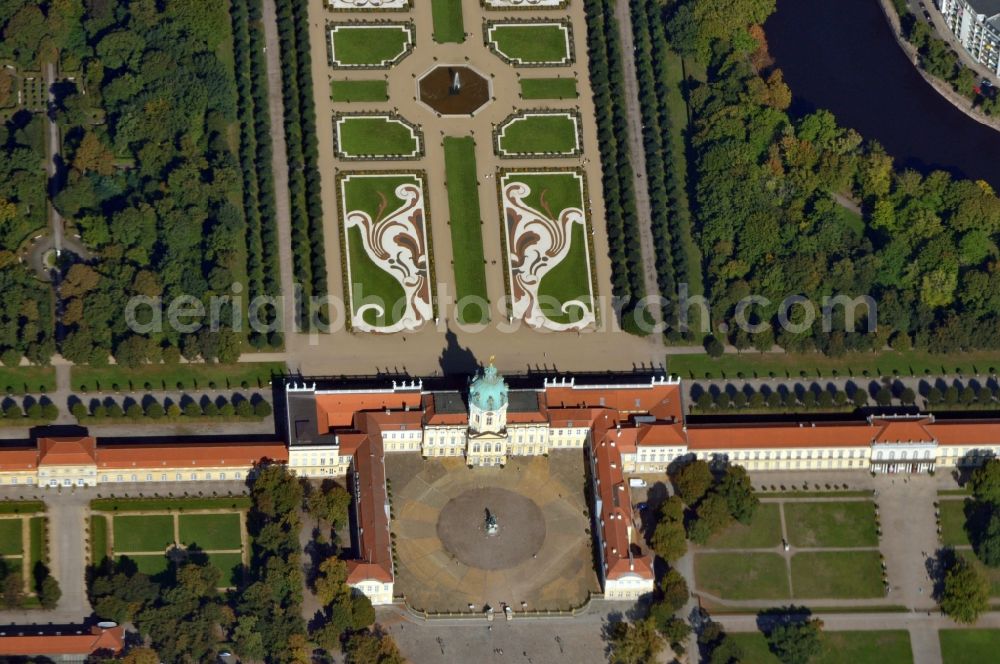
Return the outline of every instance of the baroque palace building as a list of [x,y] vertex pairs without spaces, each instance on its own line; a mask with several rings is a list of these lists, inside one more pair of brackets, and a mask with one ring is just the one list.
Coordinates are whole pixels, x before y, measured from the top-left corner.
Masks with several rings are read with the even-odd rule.
[[394,573],[384,455],[407,452],[433,457],[461,457],[471,467],[504,466],[512,456],[543,455],[558,449],[578,449],[587,458],[593,526],[603,593],[610,599],[632,599],[654,590],[652,561],[640,535],[627,476],[646,473],[662,477],[670,465],[695,458],[744,465],[749,471],[826,470],[902,473],[975,465],[1000,452],[1000,419],[944,419],[925,414],[834,421],[823,417],[775,422],[749,416],[721,423],[686,415],[680,380],[655,373],[502,376],[492,362],[474,377],[392,378],[380,377],[294,378],[284,381],[283,398],[275,410],[279,433],[269,440],[182,439],[164,442],[139,438],[106,440],[86,436],[40,437],[30,443],[14,442],[0,445],[0,486],[91,487],[105,484],[245,480],[263,459],[286,464],[302,477],[341,479],[353,494],[352,545],[356,559],[349,562],[349,583],[378,605],[393,602]]

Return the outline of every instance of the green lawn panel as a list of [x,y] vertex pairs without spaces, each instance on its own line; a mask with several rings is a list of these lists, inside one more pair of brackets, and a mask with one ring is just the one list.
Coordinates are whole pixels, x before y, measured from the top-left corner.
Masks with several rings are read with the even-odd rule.
[[982,664],[996,661],[1000,652],[1000,630],[992,629],[966,629],[960,630],[947,629],[939,631],[940,644],[943,664]]
[[90,505],[92,510],[109,512],[116,511],[122,512],[137,511],[187,510],[206,509],[231,509],[248,508],[250,504],[249,496],[241,495],[237,496],[208,498],[110,498],[93,500]]
[[941,540],[944,545],[950,546],[971,545],[965,528],[966,518],[964,510],[967,503],[972,500],[944,500],[940,501]]
[[114,516],[114,547],[116,554],[126,554],[132,552],[151,552],[165,550],[174,543],[173,524],[173,517],[169,515],[136,515],[132,516]]
[[339,144],[341,150],[349,156],[410,156],[418,151],[418,142],[411,129],[403,123],[389,119],[372,117],[352,117],[338,122]]
[[390,213],[404,203],[395,194],[395,189],[402,184],[418,184],[418,180],[414,176],[390,175],[377,177],[353,176],[342,181],[342,194],[346,200],[345,208],[349,211],[360,210],[366,212],[373,220],[378,217],[381,205],[385,206],[382,211],[383,215]]
[[565,99],[579,97],[576,78],[519,78],[521,97],[526,100]]
[[570,54],[565,27],[558,25],[503,25],[492,28],[491,37],[498,50],[510,59],[528,64],[538,64],[561,63],[569,59]]
[[32,517],[29,522],[30,540],[29,550],[30,560],[30,569],[34,571],[36,563],[45,562],[45,535],[46,517]]
[[234,586],[238,581],[238,569],[242,564],[242,556],[238,553],[222,553],[220,554],[209,554],[209,563],[219,569],[221,575],[220,577],[222,586]]
[[90,537],[91,553],[91,564],[97,564],[108,555],[108,519],[103,515],[91,515]]
[[796,547],[819,548],[848,547],[878,547],[878,539],[874,503],[870,501],[844,502],[789,502],[784,505],[786,524],[790,543]]
[[41,512],[45,512],[45,504],[41,501],[19,501],[14,500],[10,501],[4,501],[0,502],[0,514],[27,514]]
[[[913,660],[912,650],[908,632],[897,629],[897,631],[866,631],[824,632],[822,638],[822,652],[810,660],[810,664],[910,664]],[[744,664],[780,664],[780,660],[770,651],[764,635],[758,632],[750,633],[730,633],[743,650],[744,656],[741,660]]]
[[355,102],[383,102],[388,100],[388,83],[384,80],[332,80],[331,85],[331,101],[348,103]]
[[357,312],[366,302],[365,298],[376,299],[384,309],[382,316],[372,309],[365,310],[363,318],[369,325],[387,327],[395,324],[405,311],[405,307],[397,306],[405,297],[405,290],[391,275],[380,268],[370,257],[364,247],[361,230],[355,227],[348,229],[348,237],[352,302],[352,311]]
[[0,520],[0,555],[23,555],[22,523],[22,519],[18,518],[6,518]]
[[462,43],[465,39],[465,32],[461,0],[431,0],[433,28],[433,38],[436,43]]
[[736,522],[721,532],[713,536],[705,546],[709,548],[729,548],[738,549],[779,547],[781,542],[781,529],[779,505],[775,503],[765,503],[759,505],[750,524],[744,525]]
[[807,552],[793,555],[791,562],[793,592],[796,599],[864,599],[884,597],[884,589],[881,572],[880,557],[878,551],[855,551],[851,552]]
[[154,576],[166,571],[169,567],[169,561],[164,554],[130,555],[125,556],[123,555],[117,556],[117,558],[127,558],[134,562],[139,572],[146,574],[150,576]]
[[479,298],[483,303],[482,307],[471,304],[459,308],[460,322],[470,324],[486,323],[489,319],[484,254],[474,139],[470,137],[446,137],[444,141],[446,176],[450,218],[450,230],[452,241],[456,292],[458,300],[468,297]]
[[55,388],[55,375],[53,367],[0,367],[0,390],[5,394],[43,393]]
[[505,127],[500,142],[500,148],[503,152],[523,154],[546,153],[571,153],[577,149],[577,129],[573,118],[565,115],[535,115],[515,120]]
[[696,553],[694,561],[696,582],[698,589],[723,599],[741,600],[756,599],[788,599],[790,595],[788,584],[787,568],[783,558],[775,553]]
[[204,550],[241,549],[240,524],[241,515],[236,512],[226,514],[191,514],[179,516],[179,526],[181,542],[185,547],[194,544]]
[[[544,315],[556,323],[565,324],[578,321],[583,313],[579,307],[572,307],[563,312],[561,308],[562,303],[577,300],[582,301],[589,311],[593,309],[593,303],[591,299],[590,280],[588,276],[589,262],[587,256],[587,241],[584,226],[575,223],[572,228],[570,249],[561,262],[554,266],[540,281],[538,292]],[[559,307],[554,309],[551,305],[552,301],[559,303]]]
[[530,187],[531,193],[524,199],[525,203],[535,209],[546,213],[551,212],[552,218],[557,218],[562,210],[572,207],[583,209],[583,194],[581,190],[581,182],[576,174],[563,173],[539,174],[513,173],[504,178],[504,183],[517,182],[522,182]]
[[381,66],[383,62],[391,61],[403,53],[409,42],[409,32],[399,27],[392,26],[378,27],[359,27],[338,27],[333,33],[333,52],[335,62],[341,65],[352,66]]

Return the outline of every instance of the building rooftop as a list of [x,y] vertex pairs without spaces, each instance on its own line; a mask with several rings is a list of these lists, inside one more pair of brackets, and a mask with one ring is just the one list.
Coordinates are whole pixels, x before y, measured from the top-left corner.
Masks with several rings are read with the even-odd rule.
[[0,627],[0,655],[11,656],[86,656],[101,650],[107,650],[117,654],[124,648],[124,626],[118,626],[110,628],[93,627],[88,630],[77,627],[37,629],[39,628]]

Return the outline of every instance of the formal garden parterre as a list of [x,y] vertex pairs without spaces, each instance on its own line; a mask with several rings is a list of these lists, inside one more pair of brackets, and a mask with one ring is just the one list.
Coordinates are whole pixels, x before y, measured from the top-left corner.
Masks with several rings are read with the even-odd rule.
[[556,330],[580,329],[596,323],[591,237],[589,222],[585,176],[580,170],[531,170],[501,169],[496,176],[500,199],[504,247],[507,263],[507,281],[511,317],[526,322],[529,326]]
[[574,49],[572,24],[568,21],[529,20],[487,21],[484,26],[484,38],[489,49],[505,62],[519,67],[526,66],[568,66],[574,62]]
[[495,153],[502,158],[534,158],[575,157],[582,154],[582,123],[579,113],[574,110],[560,111],[539,109],[521,111],[510,116],[498,126],[494,133]]
[[874,502],[869,499],[833,498],[768,499],[760,505],[749,524],[734,524],[710,538],[705,546],[695,552],[695,573],[699,590],[722,600],[771,600],[786,599],[807,600],[876,599],[885,597],[885,572],[879,546],[878,520]]
[[240,568],[249,562],[245,521],[248,502],[245,497],[192,499],[180,498],[148,499],[99,499],[91,502],[92,514],[90,522],[90,557],[93,564],[97,564],[106,557],[119,561],[126,558],[136,565],[138,571],[155,576],[168,570],[171,561],[179,563],[189,559],[204,560],[219,570],[224,587],[236,586]]
[[424,153],[424,141],[422,133],[419,128],[398,114],[389,113],[368,112],[335,115],[333,120],[335,145],[338,158],[346,161],[353,160],[373,160],[396,159],[410,160],[422,157]]
[[411,53],[415,44],[415,31],[413,23],[401,22],[363,22],[341,23],[328,22],[327,26],[329,35],[328,44],[329,65],[335,69],[387,69]]
[[426,175],[421,171],[405,172],[343,172],[337,178],[337,194],[343,227],[342,248],[345,264],[345,282],[349,287],[351,325],[356,329],[384,333],[416,329],[434,317],[433,290],[433,265],[429,232]]

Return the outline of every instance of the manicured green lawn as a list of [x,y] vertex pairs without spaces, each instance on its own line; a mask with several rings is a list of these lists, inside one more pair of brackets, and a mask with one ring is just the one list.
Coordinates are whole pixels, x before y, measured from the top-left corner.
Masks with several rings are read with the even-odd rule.
[[1000,353],[988,351],[976,351],[951,355],[940,355],[919,351],[885,351],[877,355],[870,353],[848,353],[840,357],[829,357],[816,353],[801,353],[763,354],[752,351],[740,354],[727,354],[718,359],[703,355],[672,355],[667,357],[668,369],[684,378],[703,378],[707,375],[717,378],[725,376],[734,377],[741,373],[748,377],[767,377],[771,373],[779,377],[799,377],[802,371],[808,377],[833,376],[835,370],[839,376],[863,376],[866,369],[870,376],[892,376],[894,370],[905,376],[923,376],[926,370],[933,374],[963,374],[987,373],[991,368],[1000,369]]
[[577,322],[583,317],[584,313],[578,306],[574,306],[565,311],[561,308],[566,302],[581,301],[588,311],[593,311],[593,304],[590,280],[588,276],[589,263],[587,253],[587,239],[585,229],[582,225],[574,224],[571,233],[571,246],[565,257],[544,276],[539,284],[538,292],[544,315],[554,322],[562,324]]
[[20,367],[6,367],[0,366],[0,394],[9,394],[42,393],[56,389],[54,367],[38,367],[34,366]]
[[179,526],[181,543],[186,546],[193,544],[204,550],[241,549],[240,513],[228,513],[226,514],[188,514],[179,516]]
[[947,629],[939,631],[939,635],[943,664],[982,664],[992,661],[996,661],[1000,648],[1000,630],[992,629]]
[[399,121],[385,117],[348,117],[337,121],[339,151],[349,156],[378,156],[399,157],[416,155],[419,151],[419,140],[410,127]]
[[474,298],[481,301],[482,305],[470,304],[458,307],[459,322],[473,324],[484,323],[489,320],[488,294],[486,285],[485,264],[474,139],[470,137],[445,137],[444,142],[446,177],[450,217],[450,232],[452,241],[456,295],[460,304],[463,298]]
[[817,599],[821,598],[848,599],[878,598],[884,596],[879,553],[875,551],[852,551],[850,552],[809,552],[792,555],[791,566],[793,591],[795,599]]
[[135,563],[139,572],[152,576],[165,572],[169,566],[169,561],[164,554],[148,554],[146,555],[137,555],[117,556],[117,558],[122,558],[127,557]]
[[502,128],[499,143],[500,152],[510,154],[537,154],[544,153],[571,154],[579,150],[577,125],[574,117],[567,114],[548,114],[544,115],[531,115],[513,120]]
[[221,573],[221,582],[222,586],[232,586],[236,585],[236,568],[242,565],[242,556],[238,553],[223,553],[221,554],[209,554],[209,563],[219,569]]
[[576,78],[519,78],[521,99],[530,100],[558,99],[579,98]]
[[847,501],[843,502],[788,502],[784,504],[787,531],[790,542],[793,546],[815,548],[852,547],[876,547],[878,543],[874,503],[870,501]]
[[730,526],[710,539],[706,545],[709,548],[761,548],[776,547],[780,545],[781,531],[779,505],[775,503],[764,503],[758,506],[750,525],[745,525],[735,522]]
[[749,599],[788,599],[790,595],[788,585],[787,568],[784,560],[779,554],[765,553],[696,553],[694,561],[696,582],[698,589],[724,599],[740,600]]
[[75,366],[72,371],[72,381],[73,389],[80,392],[103,390],[141,391],[146,390],[205,389],[214,386],[220,389],[239,388],[245,382],[249,388],[261,389],[269,386],[272,376],[282,374],[285,370],[284,363],[268,362],[249,362],[236,364],[182,364],[170,365],[164,364],[143,366],[133,369],[115,366],[101,367]]
[[8,500],[0,501],[0,514],[25,514],[45,512],[45,504],[41,501],[24,500],[22,501],[14,500],[6,501]]
[[[810,664],[908,664],[913,661],[912,650],[908,632],[902,630],[888,631],[825,632],[822,637],[823,650],[819,655],[810,660]],[[740,660],[746,664],[780,664],[780,660],[770,651],[764,635],[759,632],[750,633],[730,633],[743,650],[744,657]]]
[[34,571],[35,565],[39,562],[43,562],[47,556],[45,554],[46,545],[45,538],[47,521],[46,517],[32,517],[29,522],[30,542],[29,551],[30,569]]
[[966,503],[972,501],[960,500],[941,500],[939,504],[942,543],[947,546],[971,545],[965,529],[966,517],[964,511]]
[[433,38],[436,43],[461,43],[465,41],[465,33],[461,0],[431,0],[433,27]]
[[371,259],[364,247],[360,228],[354,227],[347,230],[348,237],[352,302],[352,309],[355,314],[363,306],[370,303],[377,303],[382,309],[381,315],[373,308],[366,309],[362,316],[366,323],[373,326],[388,327],[396,323],[405,311],[405,307],[397,306],[405,296],[404,288],[389,274],[383,270]]
[[103,515],[92,515],[90,521],[90,532],[91,564],[98,564],[108,553],[108,523],[107,518]]
[[332,80],[331,85],[331,100],[335,102],[382,102],[388,100],[388,83],[384,80]]
[[390,63],[404,52],[411,41],[409,29],[404,26],[356,26],[337,26],[332,32],[333,54],[334,64],[340,66],[380,66]]
[[136,515],[134,516],[114,516],[114,549],[119,554],[131,552],[150,552],[164,550],[174,542],[173,525],[173,517],[169,515]]
[[516,64],[560,64],[570,61],[571,55],[569,44],[569,27],[559,24],[515,24],[513,25],[498,25],[491,28],[489,32],[491,42],[498,51]]
[[250,506],[250,499],[246,496],[233,496],[229,497],[203,498],[112,498],[92,500],[90,506],[93,511],[117,512],[156,511],[173,510],[181,512],[185,510],[206,509],[231,509],[246,508]]
[[6,518],[0,520],[0,555],[23,555],[22,518]]

